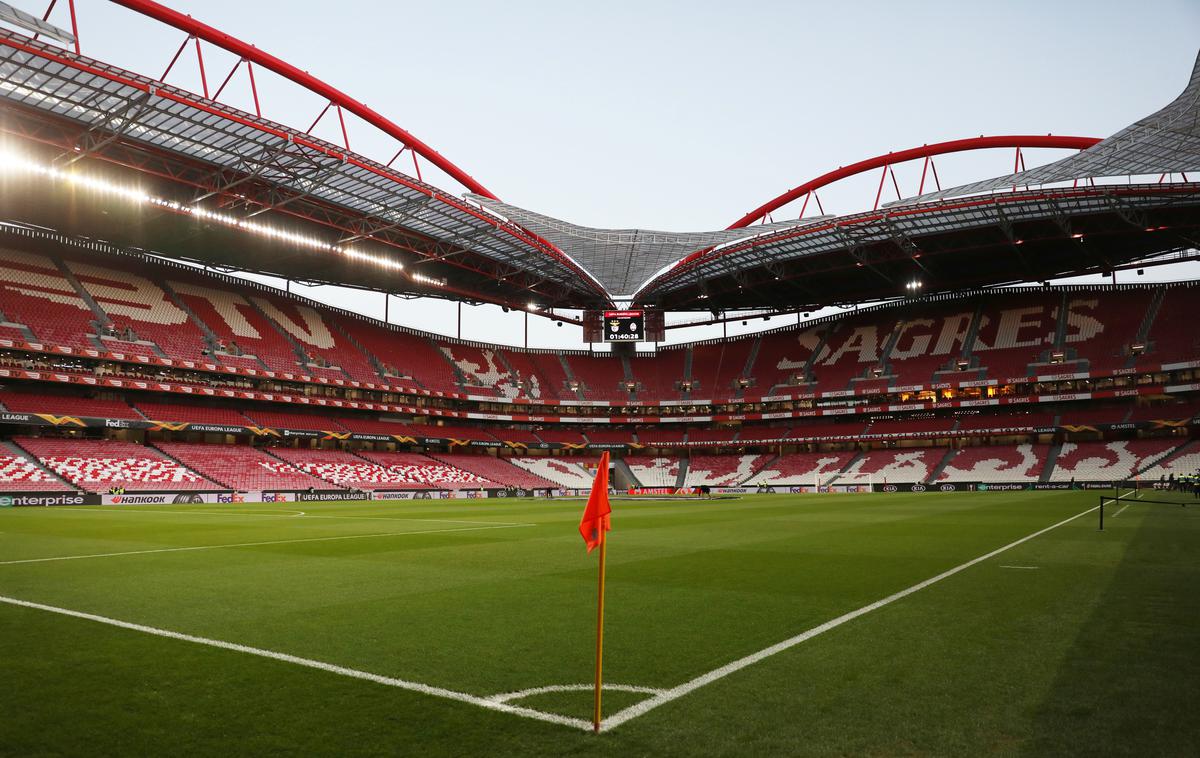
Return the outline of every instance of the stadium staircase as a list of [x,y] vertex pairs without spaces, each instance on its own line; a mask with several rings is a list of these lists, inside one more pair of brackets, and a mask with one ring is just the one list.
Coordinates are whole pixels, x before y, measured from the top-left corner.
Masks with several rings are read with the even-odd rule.
[[960,450],[957,448],[949,448],[938,464],[931,469],[929,474],[924,483],[928,484],[938,481],[943,471],[957,455]]
[[[170,285],[170,282],[165,279],[157,279],[153,282],[161,288],[169,301],[184,312],[203,335],[208,352],[214,362],[224,363],[221,359],[222,354],[219,350],[221,339],[210,327]],[[245,354],[241,358],[247,360],[252,360],[258,364],[257,368],[264,371],[268,370],[267,366],[256,356]]]
[[498,363],[507,373],[509,378],[520,390],[520,396],[526,397],[530,397],[530,377],[523,375],[518,383],[518,373],[510,362],[505,350],[497,350],[495,353]]
[[0,441],[0,449],[27,460],[31,465],[38,469],[69,490],[75,492],[83,492],[83,490],[63,477],[40,461],[37,456],[24,449],[15,441]]
[[[1160,287],[1155,289],[1149,305],[1137,332],[1135,342],[1146,346],[1148,350],[1153,350],[1153,345],[1148,343],[1150,331],[1153,326],[1166,294],[1167,287]],[[1130,354],[1125,364],[1125,368],[1134,367],[1137,355]]]
[[[1043,469],[1039,477],[1039,482],[1045,482],[1050,481],[1056,465],[1057,460],[1062,450],[1062,443],[1055,443],[1050,446]],[[1057,416],[1055,422],[1057,425]]]
[[806,361],[803,369],[801,373],[797,378],[800,384],[812,384],[815,373],[814,367],[817,360],[822,357],[828,348],[830,340],[842,325],[840,321],[824,331],[816,347]]
[[637,391],[640,387],[636,380],[628,355],[622,353],[619,357],[622,366],[624,381],[634,388],[630,395],[630,401],[637,401]]
[[[694,353],[690,345],[684,348],[684,368],[683,375],[680,387],[689,386],[685,383],[692,381]],[[681,389],[680,394],[681,399],[686,400],[690,400],[692,396],[691,390]]]
[[867,450],[858,450],[854,456],[847,461],[845,465],[836,472],[827,480],[826,484],[833,484],[837,482],[841,476],[851,470],[866,454]]
[[52,262],[66,281],[70,284],[80,298],[86,303],[98,322],[102,325],[106,325],[110,323],[109,317],[67,266],[65,262],[56,256],[47,256],[48,260]]
[[[305,373],[309,363],[307,350],[288,332],[264,311],[254,297],[245,298],[251,309],[273,329],[293,351],[293,361],[297,364],[296,371],[300,373]],[[339,371],[347,381],[351,380],[349,374],[339,366],[328,366],[327,369]]]
[[214,483],[222,487],[228,486],[224,482],[220,482],[193,468],[183,461],[168,452],[158,445],[147,441],[146,447],[154,450],[160,455],[179,465],[180,467]]
[[677,490],[684,487],[687,479],[690,459],[689,457],[681,457],[675,487]]
[[474,385],[469,384],[464,373],[447,352],[431,338],[424,338],[432,347],[434,351],[439,354],[450,368],[458,388],[462,392],[469,393]]
[[974,355],[974,346],[981,328],[984,308],[984,304],[982,301],[977,304],[966,334],[964,337],[961,351],[959,355],[955,360],[965,360],[972,369],[980,366],[979,361]]
[[[577,388],[573,392],[575,398],[581,401],[585,400],[583,392],[583,386],[572,370],[569,363],[561,352],[554,355],[559,362],[569,382]],[[563,388],[569,390],[569,384],[568,388]]]
[[1185,442],[1169,451],[1165,454],[1154,458],[1152,460],[1148,458],[1143,461],[1146,463],[1135,471],[1135,476],[1140,476],[1145,472],[1158,466],[1162,465],[1164,461],[1190,453],[1193,448],[1200,447],[1200,440],[1193,439]]
[[329,324],[333,332],[335,332],[338,338],[344,340],[355,349],[365,356],[377,375],[382,380],[385,375],[385,370],[381,361],[346,331],[342,327],[338,320],[330,319]]
[[7,327],[15,330],[21,333],[23,339],[28,342],[33,343],[39,343],[40,341],[32,332],[27,325],[20,323],[9,321],[8,317],[0,310],[0,327]]
[[166,279],[155,279],[154,283],[161,288],[169,301],[185,313],[202,334],[210,348],[214,348],[219,341],[217,336],[209,327],[174,290]]
[[618,489],[627,489],[643,486],[637,479],[628,465],[623,459],[612,459],[612,463],[614,471],[613,479]]
[[[756,386],[756,382],[754,378],[754,367],[762,342],[762,335],[756,335],[753,339],[741,376],[749,381],[749,386]],[[733,397],[739,400],[744,398],[745,392],[745,388],[739,385],[735,388]]]
[[749,486],[757,484],[754,480],[764,471],[771,471],[775,465],[782,457],[777,454],[771,454],[770,458],[763,464],[757,467],[755,471],[743,481],[737,483],[738,486]]
[[883,347],[880,352],[879,364],[883,372],[883,376],[889,377],[888,386],[893,384],[894,373],[892,369],[890,357],[900,337],[907,322],[902,319],[898,319],[892,331],[886,340]]

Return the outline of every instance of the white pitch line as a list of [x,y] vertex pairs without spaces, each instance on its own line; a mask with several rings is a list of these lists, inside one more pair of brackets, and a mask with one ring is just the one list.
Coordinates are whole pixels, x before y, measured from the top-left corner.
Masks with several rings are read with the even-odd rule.
[[284,510],[277,512],[268,512],[232,511],[226,512],[193,510],[189,509],[171,510],[147,509],[135,506],[111,508],[95,506],[62,506],[54,508],[52,512],[67,511],[74,511],[92,513],[121,513],[129,515],[142,514],[236,516],[294,518],[302,516],[308,519],[406,521],[415,521],[435,523],[449,523],[483,525],[502,525],[509,526],[518,525],[520,522],[510,522],[404,517],[333,515],[317,515],[295,510]]
[[1028,570],[1036,570],[1040,568],[1036,566],[1028,566],[1006,565],[1002,565],[998,568],[1005,569]]
[[240,543],[166,548],[96,554],[73,555],[0,561],[0,566],[7,565],[48,562],[162,553],[183,552],[300,543],[416,535],[465,532],[483,530],[532,527],[537,524],[506,524],[492,526],[426,530],[303,538]]
[[836,627],[906,597],[971,567],[996,556],[1098,509],[1098,505],[1019,539],[1006,545],[868,605],[842,615],[788,639],[717,668],[603,719],[600,729],[608,730],[725,677],[802,643]]
[[532,719],[592,731],[592,724],[587,721],[510,704],[466,693],[426,684],[390,677],[280,652],[123,621],[112,618],[4,596],[0,596],[0,603],[58,614],[152,635],[256,656],[432,696],[461,702],[492,710]]
[[1114,518],[1118,516],[1122,513],[1129,507],[1135,503],[1132,501],[1125,505],[1109,517]]
[[185,510],[169,510],[147,509],[132,506],[112,508],[93,506],[62,506],[54,508],[51,512],[74,511],[88,513],[123,513],[128,515],[145,514],[220,516],[235,516],[269,518],[294,518],[307,515],[304,511],[293,510],[267,511],[206,511],[189,509]]
[[[487,699],[499,703],[505,703],[542,694],[565,692],[593,691],[594,683],[584,683],[586,684],[553,685],[531,688],[489,696]],[[603,683],[603,690],[625,692],[654,695],[664,693],[664,689],[642,686]]]

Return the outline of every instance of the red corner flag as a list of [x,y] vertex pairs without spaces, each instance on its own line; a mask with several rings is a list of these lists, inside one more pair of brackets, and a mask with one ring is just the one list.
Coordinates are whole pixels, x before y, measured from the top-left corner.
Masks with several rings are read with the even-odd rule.
[[579,531],[585,542],[589,553],[596,547],[600,545],[603,538],[601,533],[610,531],[610,518],[611,508],[608,497],[608,478],[609,454],[606,450],[602,455],[589,498],[579,526]]

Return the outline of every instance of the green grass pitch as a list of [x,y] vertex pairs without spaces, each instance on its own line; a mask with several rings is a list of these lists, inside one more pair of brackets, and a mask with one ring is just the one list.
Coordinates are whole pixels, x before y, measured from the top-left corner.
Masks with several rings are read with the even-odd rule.
[[[605,672],[608,727],[597,736],[580,727],[590,716],[597,556],[587,556],[576,529],[583,502],[522,500],[0,509],[0,755],[633,755],[1196,756],[1200,750],[1200,503],[1187,508],[1127,500],[1107,510],[1105,531],[1097,531],[1097,493],[773,495],[714,502],[615,502],[609,545]],[[1057,524],[1055,528],[772,654],[771,647]],[[724,673],[721,667],[759,653],[749,664]],[[666,691],[656,708],[636,709]]]

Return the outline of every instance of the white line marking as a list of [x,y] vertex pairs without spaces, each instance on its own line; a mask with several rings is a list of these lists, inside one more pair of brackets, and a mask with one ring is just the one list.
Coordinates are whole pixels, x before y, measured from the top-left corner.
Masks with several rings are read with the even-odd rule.
[[75,511],[93,513],[119,513],[134,515],[143,513],[154,514],[181,515],[249,516],[289,518],[303,516],[309,519],[407,521],[485,525],[498,525],[515,526],[520,522],[509,522],[403,517],[334,515],[317,515],[295,510],[285,510],[274,512],[254,511],[205,511],[186,509],[170,510],[147,509],[136,506],[130,506],[111,508],[96,506],[61,506],[53,508],[52,512],[67,511]]
[[256,511],[241,510],[237,511],[208,511],[187,509],[183,510],[168,510],[146,509],[132,506],[113,508],[90,506],[77,507],[73,506],[62,506],[54,508],[52,512],[65,511],[76,511],[88,513],[109,513],[142,514],[193,515],[267,517],[292,518],[306,515],[304,511],[292,510],[268,511],[264,510]]
[[[489,696],[488,700],[499,703],[505,703],[530,697],[541,694],[564,692],[593,691],[594,684],[552,685],[532,688]],[[642,686],[604,683],[603,690],[656,695],[666,691],[662,689]]]
[[483,530],[532,527],[537,524],[506,524],[483,527],[469,527],[449,529],[442,529],[332,536],[212,545],[164,548],[96,554],[89,554],[0,561],[0,566],[7,565],[99,558],[162,553],[181,552],[300,543],[416,535],[465,532]]
[[1134,504],[1132,501],[1126,504],[1112,515],[1110,518],[1114,518],[1118,516],[1122,513],[1129,507]]
[[514,705],[458,691],[381,675],[275,651],[219,640],[186,634],[69,609],[0,596],[1,603],[59,614],[161,637],[257,656],[419,693],[466,703],[488,709],[537,720],[592,731],[591,723],[583,720]]
[[1096,510],[1100,506],[1094,506],[1084,511],[923,581],[868,605],[842,615],[788,639],[703,674],[651,698],[622,710],[602,720],[601,730],[611,729],[738,671],[791,648],[845,623],[906,597],[971,567],[996,556]]
[[1002,565],[998,568],[1005,569],[1032,570],[1036,570],[1041,567],[1035,566],[1028,566],[1006,565]]

